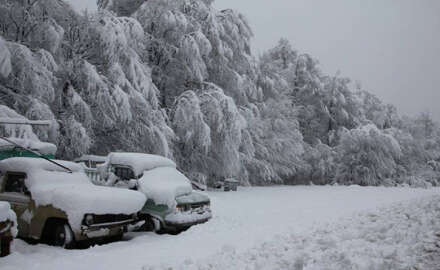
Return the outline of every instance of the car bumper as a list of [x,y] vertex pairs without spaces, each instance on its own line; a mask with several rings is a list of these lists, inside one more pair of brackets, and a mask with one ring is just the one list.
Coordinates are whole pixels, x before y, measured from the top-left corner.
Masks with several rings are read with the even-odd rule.
[[104,238],[118,235],[122,234],[127,231],[127,226],[134,224],[136,221],[134,218],[129,220],[114,222],[95,224],[88,226],[82,225],[80,233],[76,237],[77,241],[88,240],[98,238]]
[[211,210],[206,210],[202,212],[188,212],[174,213],[170,214],[165,217],[164,222],[165,227],[172,227],[177,228],[184,227],[188,227],[206,222],[212,218],[212,214]]

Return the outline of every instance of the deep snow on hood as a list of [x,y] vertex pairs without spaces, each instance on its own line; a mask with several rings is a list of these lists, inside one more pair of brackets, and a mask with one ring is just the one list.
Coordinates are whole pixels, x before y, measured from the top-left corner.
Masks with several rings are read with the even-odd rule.
[[146,200],[145,195],[139,192],[128,190],[97,186],[93,185],[83,171],[80,165],[71,162],[61,161],[55,161],[71,169],[74,173],[69,173],[61,168],[42,159],[32,158],[12,158],[0,162],[0,171],[6,171],[23,172],[27,173],[26,184],[37,206],[51,205],[66,212],[71,226],[77,228],[81,225],[82,220],[85,214],[132,214],[138,212],[143,206]]
[[170,167],[161,167],[148,171],[144,171],[143,176],[138,181],[138,189],[146,195],[148,199],[152,199],[157,204],[164,204],[171,208],[176,207],[176,197],[191,194],[192,190],[191,183],[187,177],[174,168]]

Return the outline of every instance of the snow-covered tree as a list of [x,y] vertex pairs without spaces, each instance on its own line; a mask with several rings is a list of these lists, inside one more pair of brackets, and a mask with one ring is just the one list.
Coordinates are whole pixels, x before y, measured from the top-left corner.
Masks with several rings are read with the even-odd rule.
[[0,76],[4,78],[7,78],[11,72],[12,68],[11,63],[11,56],[8,48],[6,45],[5,41],[0,36]]
[[195,92],[191,91],[186,91],[177,100],[172,113],[172,121],[175,133],[178,140],[176,146],[178,149],[179,164],[185,171],[191,174],[204,175],[203,180],[209,175],[210,168],[206,158],[211,148],[211,130],[205,121],[201,108],[201,101]]
[[35,128],[31,132],[40,139],[58,144],[58,157],[71,159],[86,153],[103,154],[116,150],[155,153],[175,159],[180,169],[193,179],[209,184],[233,176],[243,184],[325,184],[337,181],[346,184],[378,185],[388,183],[423,185],[423,176],[436,185],[440,168],[440,129],[438,124],[425,114],[413,119],[399,116],[394,106],[382,103],[377,97],[352,85],[350,80],[339,75],[329,76],[321,71],[318,61],[310,55],[299,53],[285,38],[257,59],[251,53],[252,31],[245,17],[234,10],[216,10],[211,0],[98,0],[98,12],[78,14],[63,0],[6,0],[0,2],[0,105],[23,117],[33,120],[51,120],[51,129]]

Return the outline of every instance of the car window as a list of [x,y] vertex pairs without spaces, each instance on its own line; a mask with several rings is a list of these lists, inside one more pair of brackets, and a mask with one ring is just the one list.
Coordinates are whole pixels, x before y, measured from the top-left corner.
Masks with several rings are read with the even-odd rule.
[[14,192],[18,193],[27,194],[29,193],[25,185],[26,174],[22,173],[7,173],[6,178],[5,188],[5,192]]
[[126,180],[135,179],[135,176],[133,171],[131,168],[123,167],[115,167],[114,170],[114,174],[119,178],[123,180]]

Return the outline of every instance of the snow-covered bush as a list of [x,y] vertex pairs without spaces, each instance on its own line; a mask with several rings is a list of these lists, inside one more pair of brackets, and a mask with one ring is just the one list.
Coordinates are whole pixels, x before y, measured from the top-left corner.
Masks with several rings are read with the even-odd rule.
[[[304,180],[309,181],[305,183],[322,184],[327,184],[332,182],[334,178],[337,164],[337,156],[335,151],[329,146],[320,142],[314,146],[308,146],[307,144],[303,157],[304,157],[305,165],[304,167],[300,168],[300,177],[303,177],[303,183],[305,182]],[[300,181],[297,178],[296,181]]]
[[380,130],[375,125],[371,124],[355,129],[346,131],[341,135],[340,144],[337,148],[339,158],[339,162],[335,181],[345,184],[374,185],[380,185],[383,180],[394,177],[397,171],[397,160],[402,156],[402,151],[400,146],[396,139]]

